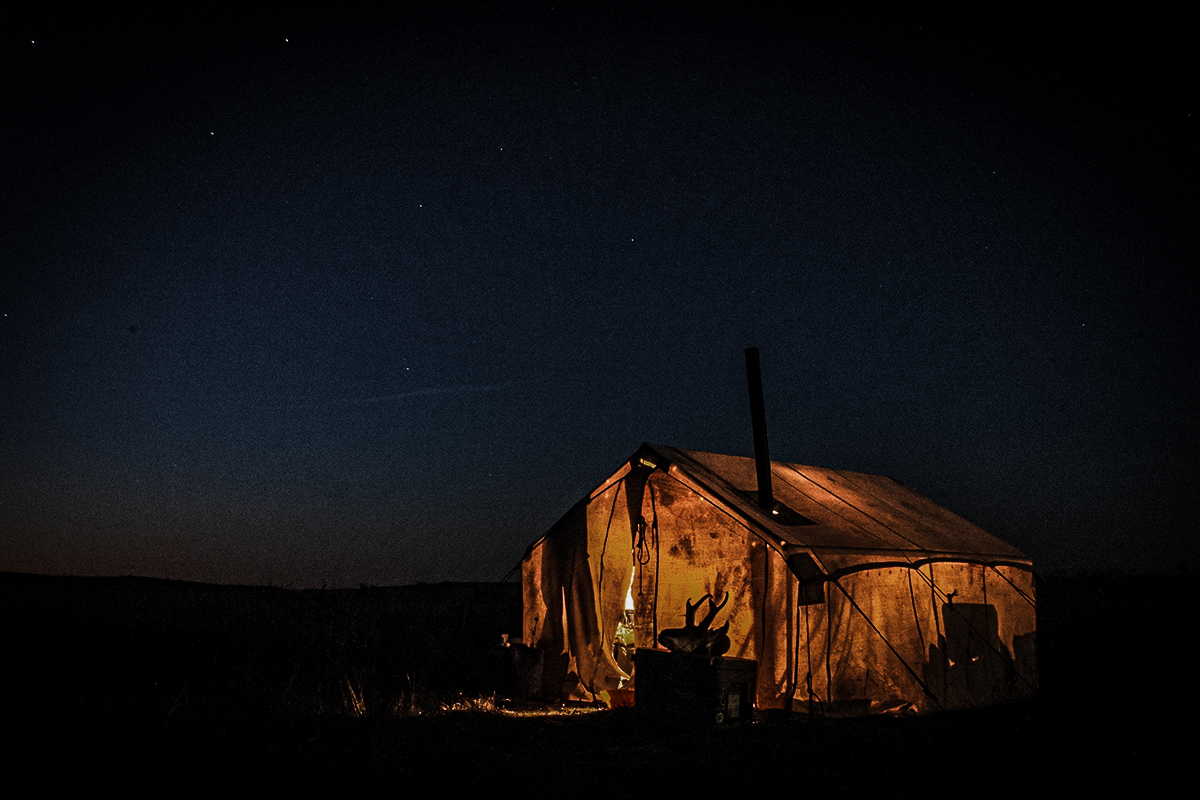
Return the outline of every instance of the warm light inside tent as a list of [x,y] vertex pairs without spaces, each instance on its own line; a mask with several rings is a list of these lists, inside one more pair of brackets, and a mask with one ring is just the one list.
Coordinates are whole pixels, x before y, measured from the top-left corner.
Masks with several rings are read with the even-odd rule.
[[[623,690],[633,672],[633,654],[636,646],[634,626],[634,620],[635,616],[632,589],[633,582],[632,577],[627,589],[624,608],[617,625],[612,646],[612,655],[618,667],[621,671],[621,679],[619,687]],[[615,704],[606,698],[605,703],[611,707]]]

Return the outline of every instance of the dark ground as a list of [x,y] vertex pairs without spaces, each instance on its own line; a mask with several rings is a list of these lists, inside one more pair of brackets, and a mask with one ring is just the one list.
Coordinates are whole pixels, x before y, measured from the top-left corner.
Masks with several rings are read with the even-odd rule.
[[820,720],[763,716],[743,727],[706,728],[643,720],[632,710],[596,711],[485,701],[495,690],[495,674],[487,669],[493,634],[513,628],[514,586],[466,584],[311,592],[128,579],[82,579],[3,574],[0,578],[5,645],[2,706],[9,740],[5,785],[17,791],[124,789],[145,793],[195,788],[337,791],[353,795],[405,790],[434,779],[438,790],[513,784],[527,791],[575,786],[588,793],[625,792],[650,784],[681,793],[776,787],[857,794],[1002,796],[1038,788],[1139,795],[1171,786],[1186,769],[1189,614],[1194,577],[1046,577],[1039,583],[1039,697],[999,708],[902,718]]

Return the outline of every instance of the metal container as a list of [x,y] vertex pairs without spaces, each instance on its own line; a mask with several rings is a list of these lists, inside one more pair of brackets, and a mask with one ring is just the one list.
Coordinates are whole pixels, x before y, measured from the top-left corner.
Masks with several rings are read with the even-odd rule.
[[723,725],[743,724],[752,720],[756,684],[757,660],[678,653],[654,649],[637,649],[635,659],[636,706],[639,714]]

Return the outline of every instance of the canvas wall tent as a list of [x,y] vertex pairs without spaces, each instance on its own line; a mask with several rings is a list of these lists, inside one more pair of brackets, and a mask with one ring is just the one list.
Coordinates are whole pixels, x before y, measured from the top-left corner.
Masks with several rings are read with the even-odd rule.
[[879,711],[902,707],[923,711],[983,705],[1031,695],[1036,687],[1036,603],[1032,562],[1021,552],[888,477],[777,462],[770,463],[779,514],[766,513],[755,503],[755,460],[646,444],[529,548],[522,562],[525,642],[543,649],[545,691],[584,700],[631,682],[636,697],[636,668],[624,670],[614,656],[613,642],[628,597],[632,597],[635,646],[654,647],[660,630],[682,625],[685,605],[707,594],[732,596],[715,623],[730,622],[731,656],[758,660],[757,707],[816,712]]

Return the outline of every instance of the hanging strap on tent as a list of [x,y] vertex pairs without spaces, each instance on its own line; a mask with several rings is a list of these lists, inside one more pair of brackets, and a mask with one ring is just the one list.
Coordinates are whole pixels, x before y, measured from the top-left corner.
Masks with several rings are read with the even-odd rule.
[[760,607],[758,611],[759,629],[759,640],[762,644],[762,651],[766,652],[768,609],[768,598],[770,597],[771,589],[770,548],[764,546],[760,548],[763,554],[763,565],[762,569],[763,581],[763,588],[760,598]]
[[[804,609],[806,628],[806,648],[807,646],[807,606],[799,602],[800,598],[798,594],[796,603],[792,606],[795,616],[791,625],[794,644],[793,651],[791,655],[791,681],[788,693],[787,704],[787,710],[791,712],[798,681],[799,639],[797,631],[799,627],[801,608]],[[807,677],[807,687],[811,695],[811,672],[809,671]]]
[[826,701],[832,704],[833,700],[832,694],[833,688],[831,662],[832,640],[832,592],[826,590],[825,595],[826,608],[825,606],[825,629],[826,633],[825,654],[826,687],[827,691]]
[[[657,643],[659,631],[657,627],[658,617],[658,602],[660,554],[660,541],[654,483],[648,479],[646,486],[650,496],[652,518],[651,523],[651,533],[653,542],[655,562],[651,620],[652,624],[652,641]],[[649,563],[649,551],[647,548],[646,557],[646,563]],[[639,582],[641,579],[644,571],[639,570]],[[639,595],[642,588],[639,584]]]
[[[934,565],[931,561],[929,565],[930,574],[928,580],[930,591],[930,601],[935,623],[936,640],[940,643],[944,641],[945,635],[942,629],[942,621],[941,616],[938,612],[938,592],[934,577]],[[940,646],[942,661],[942,668],[941,673],[943,694],[948,694],[948,684],[949,662],[948,648],[943,645]]]
[[907,570],[907,577],[910,594],[910,600],[914,616],[914,623],[921,641],[922,652],[926,652],[926,646],[924,634],[921,628],[920,616],[916,606],[915,593],[912,580],[912,570]]
[[621,493],[621,489],[625,479],[623,478],[617,482],[609,517],[607,523],[601,554],[598,580],[600,597],[598,598],[600,631],[604,632],[604,603],[603,598],[604,588],[603,577],[606,551],[612,522],[619,497]]
[[803,604],[803,610],[806,636],[805,637],[806,661],[806,681],[807,699],[810,716],[812,712],[812,706],[814,697],[820,698],[816,696],[813,689],[812,676],[811,651],[811,627],[809,617],[809,609],[808,604]]
[[646,538],[647,522],[644,516],[639,513],[637,522],[635,527],[634,546],[635,562],[640,566],[644,566],[648,563],[649,557],[649,553],[646,544]]

